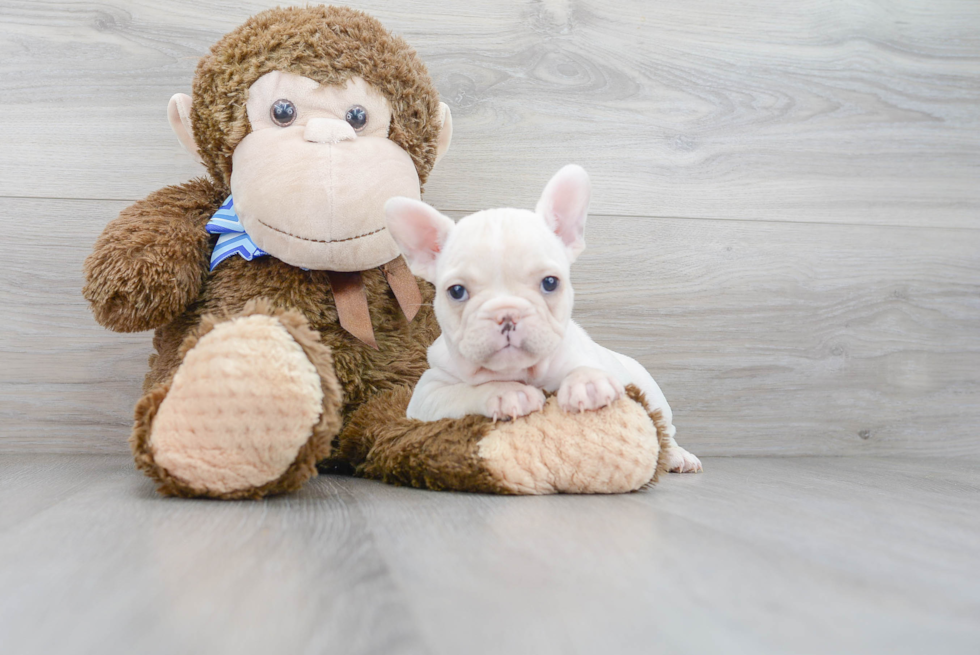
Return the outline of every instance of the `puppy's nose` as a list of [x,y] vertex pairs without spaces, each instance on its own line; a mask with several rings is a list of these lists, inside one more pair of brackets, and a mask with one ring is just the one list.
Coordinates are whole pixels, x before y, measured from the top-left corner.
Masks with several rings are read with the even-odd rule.
[[501,327],[501,332],[506,333],[515,330],[519,319],[514,313],[503,313],[497,315],[496,320],[497,324]]
[[325,143],[329,144],[338,143],[345,140],[352,140],[356,138],[356,133],[352,126],[343,120],[323,118],[312,118],[308,122],[305,128],[304,135],[305,140],[316,143]]

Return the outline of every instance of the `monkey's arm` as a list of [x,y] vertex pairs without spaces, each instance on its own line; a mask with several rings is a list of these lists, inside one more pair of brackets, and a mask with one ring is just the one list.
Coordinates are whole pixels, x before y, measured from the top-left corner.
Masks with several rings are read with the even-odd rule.
[[163,188],[122,211],[119,216],[108,224],[84,264],[85,284],[83,295],[90,303],[96,320],[105,327],[120,332],[134,332],[154,329],[171,321],[182,313],[188,304],[197,298],[209,268],[210,237],[205,230],[206,224],[228,192],[217,188],[211,180],[200,178],[181,185]]

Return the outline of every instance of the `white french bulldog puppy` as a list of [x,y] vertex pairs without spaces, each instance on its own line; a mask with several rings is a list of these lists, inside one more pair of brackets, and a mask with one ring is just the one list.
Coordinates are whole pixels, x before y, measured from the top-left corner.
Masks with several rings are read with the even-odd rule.
[[548,183],[534,211],[515,209],[488,209],[461,219],[458,224],[421,201],[400,197],[390,199],[385,206],[388,228],[414,273],[435,285],[434,309],[443,333],[428,350],[429,368],[419,380],[407,410],[408,417],[426,421],[476,414],[494,418],[519,417],[542,409],[546,398],[541,391],[558,392],[559,407],[568,412],[595,410],[610,404],[624,394],[624,384],[633,383],[643,391],[651,408],[659,408],[670,427],[669,470],[677,472],[700,472],[700,460],[675,443],[671,409],[656,382],[637,361],[596,344],[571,318],[573,298],[569,266],[584,249],[584,231],[590,194],[590,181],[583,168],[570,164],[559,171]]

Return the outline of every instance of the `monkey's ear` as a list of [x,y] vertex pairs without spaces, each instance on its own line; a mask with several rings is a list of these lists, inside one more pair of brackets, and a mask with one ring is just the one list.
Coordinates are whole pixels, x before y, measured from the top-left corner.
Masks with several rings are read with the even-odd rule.
[[436,163],[442,158],[448,150],[450,146],[452,135],[452,118],[449,106],[440,101],[441,121],[441,125],[437,143]]
[[548,227],[556,233],[566,247],[571,262],[585,249],[584,232],[590,198],[591,186],[589,178],[584,169],[579,166],[570,164],[559,170],[547,184],[536,206],[535,212],[543,217]]
[[194,139],[190,115],[192,100],[190,96],[179,92],[171,97],[168,106],[168,119],[171,127],[181,144],[199,163],[203,163],[196,143]]
[[404,197],[393,197],[386,202],[385,207],[386,220],[389,232],[404,255],[412,272],[431,283],[435,283],[436,260],[449,235],[455,224],[450,218],[443,215],[426,203]]

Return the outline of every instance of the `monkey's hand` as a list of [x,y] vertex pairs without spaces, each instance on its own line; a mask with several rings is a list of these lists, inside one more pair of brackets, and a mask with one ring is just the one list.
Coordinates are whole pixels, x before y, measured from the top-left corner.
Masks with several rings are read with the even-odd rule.
[[122,211],[119,216],[108,224],[84,264],[86,283],[82,294],[90,302],[96,320],[105,327],[120,332],[134,332],[155,329],[175,319],[198,297],[209,266],[210,241],[205,225],[226,194],[207,179],[201,178],[187,183],[162,189]]

